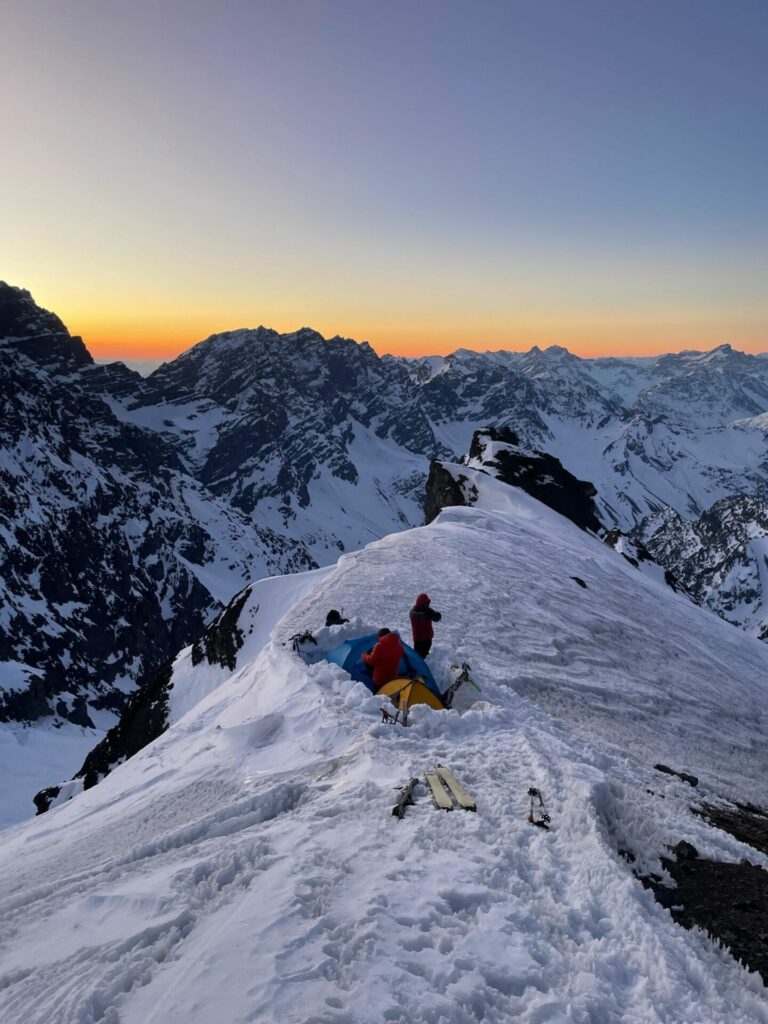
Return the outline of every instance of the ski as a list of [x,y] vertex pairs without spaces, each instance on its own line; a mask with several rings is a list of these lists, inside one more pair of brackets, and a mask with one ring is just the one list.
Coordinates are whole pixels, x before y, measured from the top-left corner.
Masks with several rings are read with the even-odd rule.
[[413,792],[418,782],[418,778],[412,778],[401,791],[397,804],[392,808],[392,814],[400,819],[404,818],[406,807],[414,804]]
[[453,810],[453,804],[450,796],[444,787],[438,775],[432,772],[426,772],[426,779],[437,807],[449,811]]
[[476,802],[458,780],[452,771],[448,768],[439,764],[436,769],[441,778],[455,798],[460,807],[469,811],[476,811]]

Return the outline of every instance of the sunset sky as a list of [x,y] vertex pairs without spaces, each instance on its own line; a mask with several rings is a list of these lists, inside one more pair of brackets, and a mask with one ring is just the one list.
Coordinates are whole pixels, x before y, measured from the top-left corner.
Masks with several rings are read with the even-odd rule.
[[5,0],[0,31],[2,186],[0,190],[0,278],[31,290],[38,302],[58,313],[98,357],[166,358],[216,331],[263,324],[286,331],[305,325],[371,342],[378,351],[405,353],[561,344],[580,354],[640,354],[729,343],[749,351],[768,350],[768,4],[763,0],[574,0],[518,3],[513,0],[264,0]]

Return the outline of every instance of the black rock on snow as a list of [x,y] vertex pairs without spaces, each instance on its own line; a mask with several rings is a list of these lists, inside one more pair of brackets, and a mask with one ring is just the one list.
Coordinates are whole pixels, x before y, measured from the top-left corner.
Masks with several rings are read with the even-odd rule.
[[[579,480],[564,468],[559,460],[546,453],[529,451],[520,447],[516,434],[508,427],[487,427],[474,433],[468,455],[461,460],[461,465],[484,472],[507,484],[520,488],[555,511],[569,519],[582,529],[598,532],[601,528],[594,499],[597,493],[592,483]],[[434,461],[431,466],[425,501],[425,511],[428,523],[445,507],[459,505],[473,505],[478,495],[458,466]]]
[[432,522],[443,509],[449,507],[472,505],[476,499],[476,491],[469,482],[467,477],[460,473],[455,475],[441,463],[432,459],[427,480],[424,507],[426,524]]

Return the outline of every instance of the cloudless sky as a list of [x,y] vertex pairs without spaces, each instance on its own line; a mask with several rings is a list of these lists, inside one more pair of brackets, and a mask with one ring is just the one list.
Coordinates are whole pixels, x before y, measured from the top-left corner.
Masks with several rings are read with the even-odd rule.
[[766,0],[465,0],[66,0],[5,0],[0,11],[0,278],[28,288],[100,356],[163,357],[216,331],[261,324],[287,331],[305,325],[370,341],[378,350],[407,353],[561,344],[580,354],[656,352],[728,342],[751,351],[768,349],[768,7]]

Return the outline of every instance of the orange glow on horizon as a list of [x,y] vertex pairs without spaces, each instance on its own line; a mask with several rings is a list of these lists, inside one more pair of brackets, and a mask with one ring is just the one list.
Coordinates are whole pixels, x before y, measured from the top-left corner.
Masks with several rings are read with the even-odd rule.
[[[560,344],[576,355],[587,358],[607,356],[648,356],[689,349],[707,350],[727,342],[744,351],[755,353],[768,351],[768,332],[759,325],[739,325],[740,329],[724,330],[718,322],[693,331],[690,326],[635,324],[606,324],[574,317],[570,326],[558,323],[526,323],[515,325],[467,325],[462,329],[421,324],[376,325],[350,324],[344,328],[320,321],[304,323],[276,318],[264,320],[264,325],[285,334],[309,325],[327,338],[339,334],[360,341],[368,341],[377,353],[414,357],[429,355],[445,355],[459,348],[481,351],[498,350],[526,351],[536,345],[542,348]],[[93,358],[111,360],[141,359],[169,360],[213,334],[241,328],[256,328],[261,321],[241,317],[234,319],[224,317],[215,322],[206,317],[191,317],[183,321],[159,321],[156,326],[125,321],[108,322],[79,316],[66,323],[72,333],[81,335]]]

